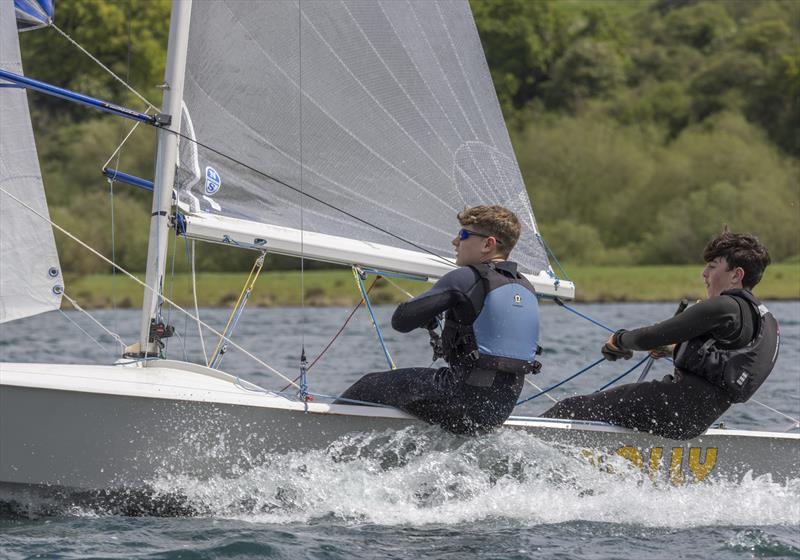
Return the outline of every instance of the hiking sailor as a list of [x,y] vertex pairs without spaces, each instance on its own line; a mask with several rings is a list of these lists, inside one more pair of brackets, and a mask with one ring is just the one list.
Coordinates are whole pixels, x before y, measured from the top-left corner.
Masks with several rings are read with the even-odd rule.
[[418,328],[435,329],[438,315],[445,312],[445,321],[440,342],[433,336],[432,345],[441,347],[437,353],[447,361],[448,367],[434,368],[408,368],[367,374],[345,391],[336,403],[345,404],[347,399],[394,406],[455,433],[474,434],[486,432],[502,424],[509,416],[520,394],[525,374],[537,372],[541,365],[535,359],[538,349],[539,327],[538,304],[534,288],[517,270],[517,264],[506,259],[520,236],[521,226],[515,214],[499,205],[468,208],[457,215],[462,228],[453,241],[458,268],[442,276],[430,290],[400,305],[392,317],[392,327],[403,333]]
[[753,395],[773,369],[779,349],[779,327],[773,315],[750,292],[760,281],[770,258],[766,248],[752,235],[730,233],[727,228],[706,246],[703,256],[706,266],[702,274],[707,290],[708,299],[661,323],[630,331],[620,330],[610,336],[601,353],[609,360],[629,359],[635,350],[649,350],[653,357],[674,356],[675,371],[661,380],[631,384],[593,394],[565,399],[544,413],[543,417],[602,421],[675,439],[690,439],[699,436],[734,403],[746,401]]

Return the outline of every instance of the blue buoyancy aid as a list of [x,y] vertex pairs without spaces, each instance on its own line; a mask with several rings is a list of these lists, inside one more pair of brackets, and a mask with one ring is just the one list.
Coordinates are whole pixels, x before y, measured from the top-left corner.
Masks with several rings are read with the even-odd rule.
[[488,263],[470,266],[482,279],[466,296],[471,301],[474,312],[472,321],[460,316],[457,310],[448,311],[442,337],[445,356],[450,366],[459,369],[470,369],[477,368],[490,371],[501,371],[515,373],[537,373],[541,366],[535,358],[539,351],[539,321],[538,302],[533,285],[513,267],[510,271],[507,266],[500,268]]
[[768,309],[747,290],[737,289],[724,291],[721,295],[732,296],[740,306],[742,313],[751,313],[753,320],[753,336],[748,340],[740,340],[742,334],[731,340],[717,340],[707,334],[692,339],[679,345],[676,349],[673,362],[679,370],[702,377],[727,392],[732,402],[745,402],[751,397],[771,373],[777,359],[780,343],[780,330],[776,319]]

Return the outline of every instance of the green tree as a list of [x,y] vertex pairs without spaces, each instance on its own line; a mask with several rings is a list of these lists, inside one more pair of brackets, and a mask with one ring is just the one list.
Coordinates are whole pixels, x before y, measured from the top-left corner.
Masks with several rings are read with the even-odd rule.
[[[156,105],[160,105],[160,94],[156,86],[163,82],[166,46],[169,28],[170,6],[169,0],[82,0],[56,3],[55,24],[117,74],[130,83]],[[19,35],[26,73],[36,79],[120,104],[133,103],[134,107],[144,109],[143,104],[128,93],[126,88],[70,43],[54,29],[45,28]],[[55,118],[79,121],[95,118],[91,111],[47,96],[38,96],[33,110],[34,118],[48,125]]]
[[542,84],[547,81],[554,62],[563,50],[566,38],[562,20],[554,3],[546,0],[470,0],[471,6],[501,105],[507,117],[516,109],[520,109],[539,94]]

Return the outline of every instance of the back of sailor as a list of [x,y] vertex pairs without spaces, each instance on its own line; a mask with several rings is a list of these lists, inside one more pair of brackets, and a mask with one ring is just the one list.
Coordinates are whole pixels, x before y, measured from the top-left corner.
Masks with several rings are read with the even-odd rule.
[[441,277],[430,290],[400,305],[392,317],[392,327],[403,333],[419,328],[433,329],[438,323],[437,316],[446,313],[441,339],[441,356],[448,362],[448,368],[408,368],[367,374],[345,391],[336,403],[359,401],[394,406],[457,434],[480,434],[502,425],[511,413],[521,392],[525,373],[536,373],[540,366],[535,359],[538,349],[539,327],[538,303],[533,286],[517,271],[517,264],[506,259],[520,235],[520,224],[513,213],[499,206],[479,206],[461,212],[458,217],[463,227],[453,241],[459,267]]
[[349,399],[396,406],[428,422],[437,424],[454,433],[473,434],[486,432],[502,424],[509,416],[521,392],[525,374],[537,372],[540,364],[535,360],[538,346],[539,324],[538,303],[532,286],[519,274],[515,262],[503,262],[459,268],[445,275],[427,292],[400,305],[393,315],[391,326],[402,333],[430,325],[442,311],[446,313],[442,337],[443,355],[449,366],[440,368],[409,368],[367,374],[341,395],[339,403]]

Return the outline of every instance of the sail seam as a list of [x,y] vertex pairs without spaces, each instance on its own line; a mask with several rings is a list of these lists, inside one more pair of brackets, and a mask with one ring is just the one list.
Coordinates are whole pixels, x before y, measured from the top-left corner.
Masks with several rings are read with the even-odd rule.
[[[165,129],[193,143],[209,150],[260,175],[296,191],[296,188],[281,180],[274,177],[201,142],[195,138],[187,136],[170,129]],[[265,138],[248,124],[229,112],[211,96],[207,94],[207,99],[219,107],[221,111],[226,113],[230,119],[235,121],[258,136],[270,147],[293,163],[300,165],[298,160]],[[305,165],[305,169],[329,183],[345,191],[352,196],[366,202],[375,203],[375,201],[356,191],[326,176],[312,167]],[[410,221],[414,221],[431,230],[444,235],[449,235],[449,233],[426,222],[421,222],[406,214],[398,211],[392,207],[383,205],[379,207]],[[322,186],[321,184],[317,184],[319,189],[333,195],[340,194]],[[339,210],[335,205],[318,200],[323,204],[333,209]],[[311,211],[322,217],[331,218],[326,215],[312,209]],[[447,209],[454,211],[451,205],[445,204],[440,200]],[[374,227],[369,222],[363,221],[367,226]],[[290,199],[277,194],[288,202]],[[197,82],[190,75],[191,80]],[[343,219],[341,223],[347,223]]]
[[453,98],[458,106],[460,111],[472,134],[473,138],[477,138],[477,133],[453,88],[451,83],[438,58],[437,53],[433,46],[430,42],[423,26],[422,26],[410,0],[408,1],[409,11],[414,17],[422,31],[422,35],[432,54],[432,59],[436,61],[436,63]]
[[443,27],[446,33],[451,46],[453,49],[453,53],[464,78],[466,84],[479,115],[493,146],[497,144],[483,114],[482,109],[475,96],[474,90],[471,83],[466,74],[462,63],[451,34],[443,15],[442,15],[440,6],[438,3],[434,3],[437,11],[442,21]]
[[399,42],[403,47],[404,51],[408,53],[409,61],[411,62],[421,81],[425,86],[432,98],[458,138],[460,145],[464,140],[458,129],[451,119],[449,115],[445,110],[440,101],[433,91],[418,65],[400,36],[391,20],[385,11],[381,2],[378,2],[378,6],[395,34]]
[[362,223],[431,255],[442,262],[455,268],[455,264],[429,249],[424,247],[397,234],[391,232],[381,227],[323,200],[316,196],[308,193],[300,193],[299,189],[281,180],[255,168],[244,162],[224,153],[219,150],[201,142],[190,138],[184,134],[171,129],[163,129],[169,132],[196,144],[254,172],[264,177],[282,185],[345,215]]
[[[358,142],[361,146],[387,166],[393,169],[410,182],[418,186],[422,190],[449,209],[452,206],[433,193],[417,181],[391,163],[389,160],[371,148],[362,140],[345,127],[327,111],[311,96],[307,92],[303,91],[281,66],[276,63],[262,47],[258,42],[253,40],[268,61],[275,66],[286,79],[296,88],[301,92],[302,96],[306,98],[310,101],[341,130]],[[241,23],[238,19],[234,18],[237,24],[252,38],[252,36],[247,29]]]
[[[368,37],[361,26],[352,14],[346,4],[342,1],[344,8],[373,52],[382,64],[397,85],[429,128],[440,142],[450,153],[451,157],[455,154],[453,152],[434,128],[413,99],[391,70]],[[323,39],[325,43],[347,71],[370,97],[391,119],[420,150],[442,173],[446,177],[452,181],[450,174],[443,168],[439,164],[409,133],[389,112],[373,95],[366,87],[353,73],[333,50],[327,42]]]

